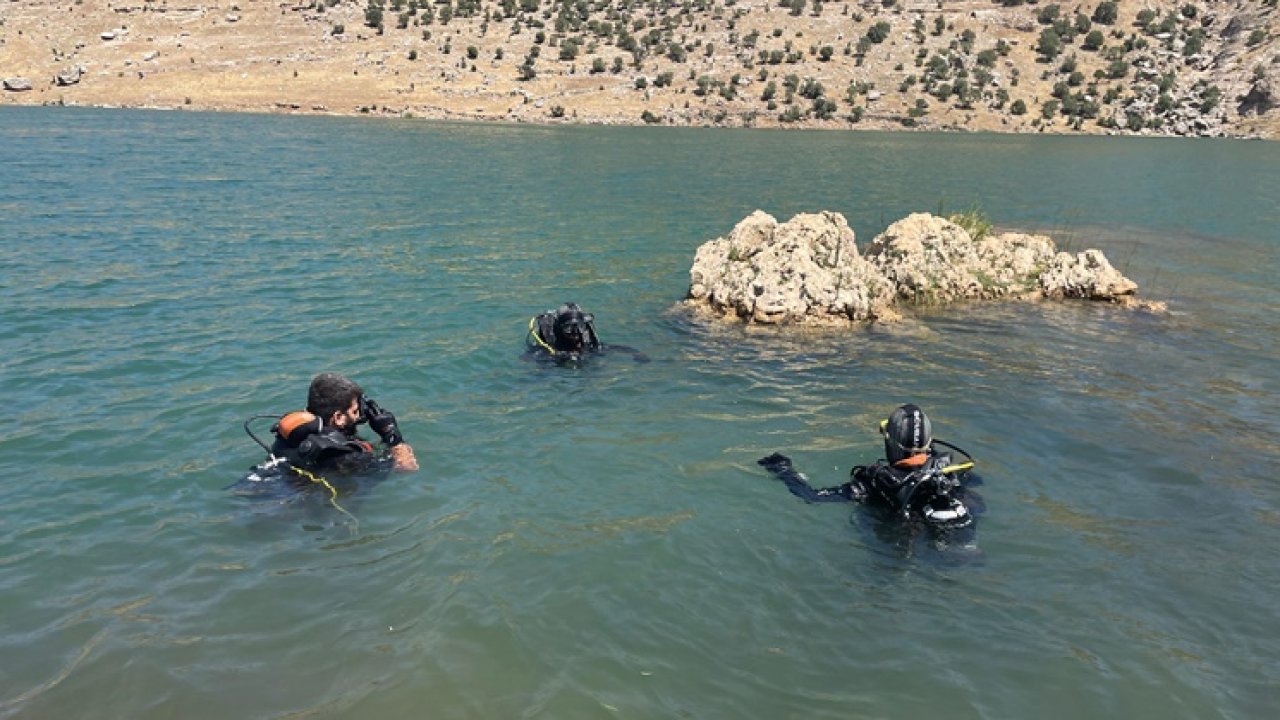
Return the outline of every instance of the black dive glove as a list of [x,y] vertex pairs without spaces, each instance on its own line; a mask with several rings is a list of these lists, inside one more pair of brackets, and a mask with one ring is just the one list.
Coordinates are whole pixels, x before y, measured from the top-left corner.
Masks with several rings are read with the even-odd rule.
[[364,408],[369,426],[383,441],[389,447],[394,447],[405,442],[400,432],[393,414],[384,410],[371,399],[364,398]]

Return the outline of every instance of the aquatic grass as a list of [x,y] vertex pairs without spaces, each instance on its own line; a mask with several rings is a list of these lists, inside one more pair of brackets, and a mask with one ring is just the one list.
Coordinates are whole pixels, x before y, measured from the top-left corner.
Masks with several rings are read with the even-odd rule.
[[975,206],[965,211],[947,216],[948,220],[966,230],[970,236],[972,240],[976,242],[988,236],[992,230],[993,225],[982,210]]

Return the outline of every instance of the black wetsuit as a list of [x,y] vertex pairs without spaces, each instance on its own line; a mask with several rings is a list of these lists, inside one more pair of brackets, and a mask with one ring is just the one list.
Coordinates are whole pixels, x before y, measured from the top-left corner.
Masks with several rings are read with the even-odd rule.
[[394,459],[376,454],[372,445],[354,435],[349,435],[340,428],[328,428],[319,432],[309,434],[294,443],[277,436],[271,450],[272,455],[285,459],[292,467],[319,474],[332,473],[348,475],[388,472],[394,463]]
[[600,342],[591,324],[585,324],[586,331],[582,334],[580,344],[575,345],[569,340],[561,337],[556,331],[557,312],[546,312],[535,317],[531,323],[528,341],[529,352],[549,357],[561,363],[578,364],[587,354],[603,354],[607,351],[619,351],[631,354],[637,363],[646,363],[650,360],[645,354],[632,347],[621,345],[606,345]]
[[581,353],[598,351],[601,346],[592,329],[584,334],[580,344],[576,346],[570,345],[566,339],[562,339],[555,331],[555,327],[557,316],[556,312],[547,312],[536,316],[532,330],[536,334],[535,347],[545,351],[549,347],[556,353]]
[[793,469],[790,458],[776,453],[758,462],[782,480],[793,494],[809,502],[855,502],[882,509],[888,512],[933,522],[940,525],[972,523],[972,515],[982,511],[984,506],[979,496],[967,488],[980,483],[980,478],[967,470],[944,472],[952,463],[952,455],[931,450],[926,462],[914,467],[893,466],[882,460],[869,466],[856,466],[851,471],[849,481],[837,486],[822,488],[811,487],[804,475]]

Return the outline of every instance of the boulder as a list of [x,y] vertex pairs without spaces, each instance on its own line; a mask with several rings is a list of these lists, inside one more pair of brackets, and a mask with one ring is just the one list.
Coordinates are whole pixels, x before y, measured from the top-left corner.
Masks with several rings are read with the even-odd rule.
[[1045,298],[1081,298],[1095,300],[1117,300],[1122,297],[1134,295],[1138,289],[1136,283],[1119,273],[1099,250],[1089,249],[1074,255],[1064,252],[1055,256],[1040,278],[1040,285]]
[[11,77],[3,79],[3,88],[8,91],[12,91],[19,92],[32,90],[31,82],[27,79],[22,77]]
[[857,252],[853,232],[842,215],[835,213],[800,214],[781,224],[773,217],[758,210],[740,222],[728,236],[704,243],[697,251],[690,273],[689,301],[708,306],[718,313],[760,323],[826,323],[875,320],[883,315],[892,301],[892,286]]
[[966,230],[950,221],[924,213],[916,213],[892,224],[872,241],[865,254],[867,258],[893,286],[899,299],[932,304],[945,302],[956,298],[981,296],[982,284],[970,269],[978,263],[977,248]]
[[894,286],[898,299],[919,304],[942,304],[965,299],[991,299],[1009,296],[1021,297],[1035,292],[1040,272],[1054,256],[1055,250],[1052,240],[1045,236],[1010,233],[973,240],[968,231],[952,221],[925,213],[916,213],[894,223],[872,241],[864,254]]
[[76,65],[66,69],[59,73],[55,78],[55,83],[59,86],[68,86],[78,84],[82,78],[85,71],[84,67],[80,65]]

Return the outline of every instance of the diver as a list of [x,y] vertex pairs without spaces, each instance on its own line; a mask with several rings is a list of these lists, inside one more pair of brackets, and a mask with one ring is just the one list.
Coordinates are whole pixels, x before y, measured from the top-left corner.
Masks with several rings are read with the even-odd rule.
[[[885,458],[870,465],[852,467],[849,481],[837,486],[817,489],[810,485],[804,475],[795,470],[787,456],[776,453],[757,461],[784,483],[793,494],[809,502],[851,501],[877,509],[890,519],[896,518],[909,523],[922,523],[933,530],[945,534],[974,526],[975,516],[986,509],[979,495],[969,488],[982,482],[972,470],[974,463],[968,453],[954,445],[933,438],[930,420],[920,408],[911,403],[896,408],[888,418],[880,422],[880,431],[884,438]],[[965,462],[955,463],[951,453],[937,450],[938,445],[966,456]]]
[[[412,472],[420,469],[413,450],[404,440],[393,414],[383,409],[354,382],[338,373],[323,373],[315,376],[310,385],[306,410],[291,412],[283,416],[257,415],[244,422],[246,431],[271,457],[253,470],[245,481],[259,482],[277,477],[327,484],[324,475],[384,475],[392,471]],[[269,448],[248,427],[253,420],[279,417],[271,429],[275,438]],[[357,434],[358,426],[366,421],[387,448],[381,453]]]
[[607,351],[621,351],[631,353],[636,362],[648,362],[647,356],[633,348],[620,345],[606,345],[601,343],[595,331],[593,314],[584,312],[576,303],[566,302],[554,311],[547,311],[530,319],[526,343],[529,353],[550,358],[560,363],[578,365],[587,354],[601,354]]

